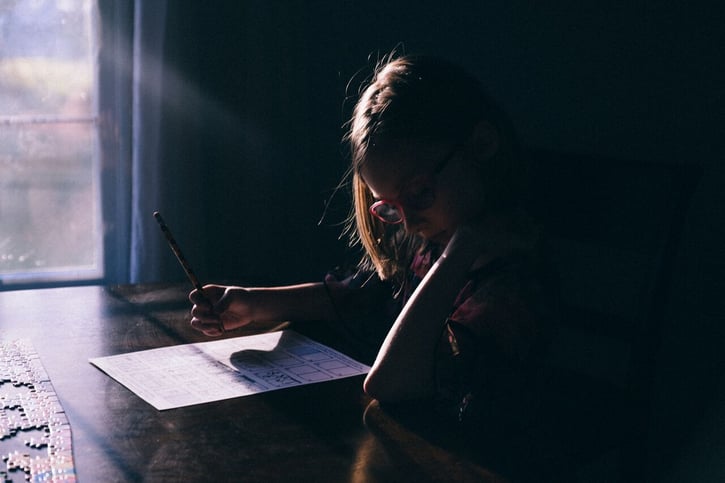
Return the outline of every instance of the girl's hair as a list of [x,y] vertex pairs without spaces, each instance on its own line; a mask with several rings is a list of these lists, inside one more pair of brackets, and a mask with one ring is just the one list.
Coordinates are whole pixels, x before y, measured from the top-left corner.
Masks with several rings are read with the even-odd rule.
[[482,185],[489,209],[503,208],[517,195],[512,188],[521,177],[515,160],[519,158],[514,132],[508,119],[492,100],[487,96],[477,79],[455,64],[435,57],[405,55],[397,58],[391,55],[378,64],[370,81],[362,86],[363,90],[355,106],[345,139],[350,147],[353,207],[348,228],[352,244],[360,244],[366,250],[360,267],[376,270],[381,278],[401,282],[406,278],[408,267],[416,250],[424,244],[418,236],[405,233],[402,225],[385,225],[367,211],[374,200],[359,172],[370,150],[379,144],[405,140],[448,143],[462,142],[471,134],[476,123],[485,120],[498,131],[499,145],[497,153],[483,168]]

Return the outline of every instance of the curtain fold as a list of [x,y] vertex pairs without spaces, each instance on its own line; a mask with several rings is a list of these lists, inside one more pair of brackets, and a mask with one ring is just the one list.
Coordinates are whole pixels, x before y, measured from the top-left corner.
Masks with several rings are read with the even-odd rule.
[[176,3],[165,0],[136,0],[132,2],[99,2],[104,27],[99,85],[102,126],[104,225],[105,283],[139,283],[184,280],[184,274],[174,257],[153,217],[153,211],[161,211],[188,257],[193,260],[195,268],[203,264],[204,236],[199,226],[203,226],[202,201],[189,194],[199,182],[202,168],[198,156],[201,97],[193,83],[185,80],[185,73],[175,68],[180,63],[187,72],[196,57],[186,47],[183,27],[175,28],[168,15],[184,14]]
[[152,1],[136,0],[134,12],[132,95],[132,124],[131,129],[132,151],[131,167],[132,171],[130,202],[131,209],[130,232],[129,283],[145,282],[164,278],[161,261],[164,247],[157,227],[152,225],[152,213],[160,204],[163,191],[161,175],[165,161],[161,150],[164,84],[164,47],[166,27],[166,0],[156,0]]
[[169,2],[165,0],[135,0],[134,23],[131,142],[130,236],[129,251],[129,283],[185,280],[184,273],[172,253],[153,216],[153,211],[160,210],[187,256],[197,270],[204,265],[203,201],[196,195],[203,168],[199,154],[200,124],[204,109],[203,96],[193,81],[196,53],[189,45],[187,26],[181,19],[192,17],[188,11],[191,7],[184,2]]

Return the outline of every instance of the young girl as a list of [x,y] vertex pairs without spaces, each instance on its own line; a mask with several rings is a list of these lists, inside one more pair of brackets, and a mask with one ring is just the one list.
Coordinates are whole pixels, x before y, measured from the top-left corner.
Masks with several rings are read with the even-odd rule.
[[363,386],[366,393],[384,403],[427,401],[446,419],[457,421],[503,421],[500,412],[511,413],[530,397],[532,380],[550,333],[554,299],[547,292],[550,286],[537,256],[537,235],[522,209],[525,186],[525,170],[510,123],[471,75],[449,62],[421,55],[387,59],[378,69],[356,104],[347,135],[352,157],[353,239],[364,248],[364,258],[354,275],[341,281],[329,276],[325,282],[273,288],[251,288],[211,285],[204,287],[208,302],[197,291],[191,292],[193,327],[211,336],[255,322],[315,320],[348,327],[351,332],[374,334],[362,326],[374,317],[384,321],[391,300],[399,304],[377,345],[377,354]]

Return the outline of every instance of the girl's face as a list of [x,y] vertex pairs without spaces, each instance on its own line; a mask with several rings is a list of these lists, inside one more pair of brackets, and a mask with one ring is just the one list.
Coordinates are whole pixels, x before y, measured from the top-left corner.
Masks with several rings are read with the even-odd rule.
[[449,144],[404,141],[373,148],[361,166],[360,174],[376,200],[385,201],[378,204],[379,213],[393,221],[400,215],[406,231],[438,244],[446,244],[460,224],[483,211],[484,201],[480,171],[467,154],[470,150],[465,143],[453,145]]

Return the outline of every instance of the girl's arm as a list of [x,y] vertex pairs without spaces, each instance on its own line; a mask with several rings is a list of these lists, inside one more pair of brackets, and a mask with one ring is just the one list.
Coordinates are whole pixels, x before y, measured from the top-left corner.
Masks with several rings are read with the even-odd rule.
[[350,289],[340,282],[324,282],[265,288],[246,288],[235,286],[209,285],[204,287],[204,297],[195,289],[188,297],[193,304],[191,326],[210,336],[221,336],[220,321],[226,330],[233,330],[252,323],[280,322],[289,320],[302,321],[312,320],[323,321],[335,321],[337,317],[336,308],[331,300],[335,298],[335,304],[354,303],[354,299],[363,296],[364,289]]
[[448,244],[443,253],[424,278],[396,320],[387,336],[373,365],[364,383],[364,389],[368,395],[382,401],[400,401],[428,396],[434,391],[434,368],[436,347],[455,298],[467,280],[467,273],[480,253],[479,239],[469,228],[460,228]]

